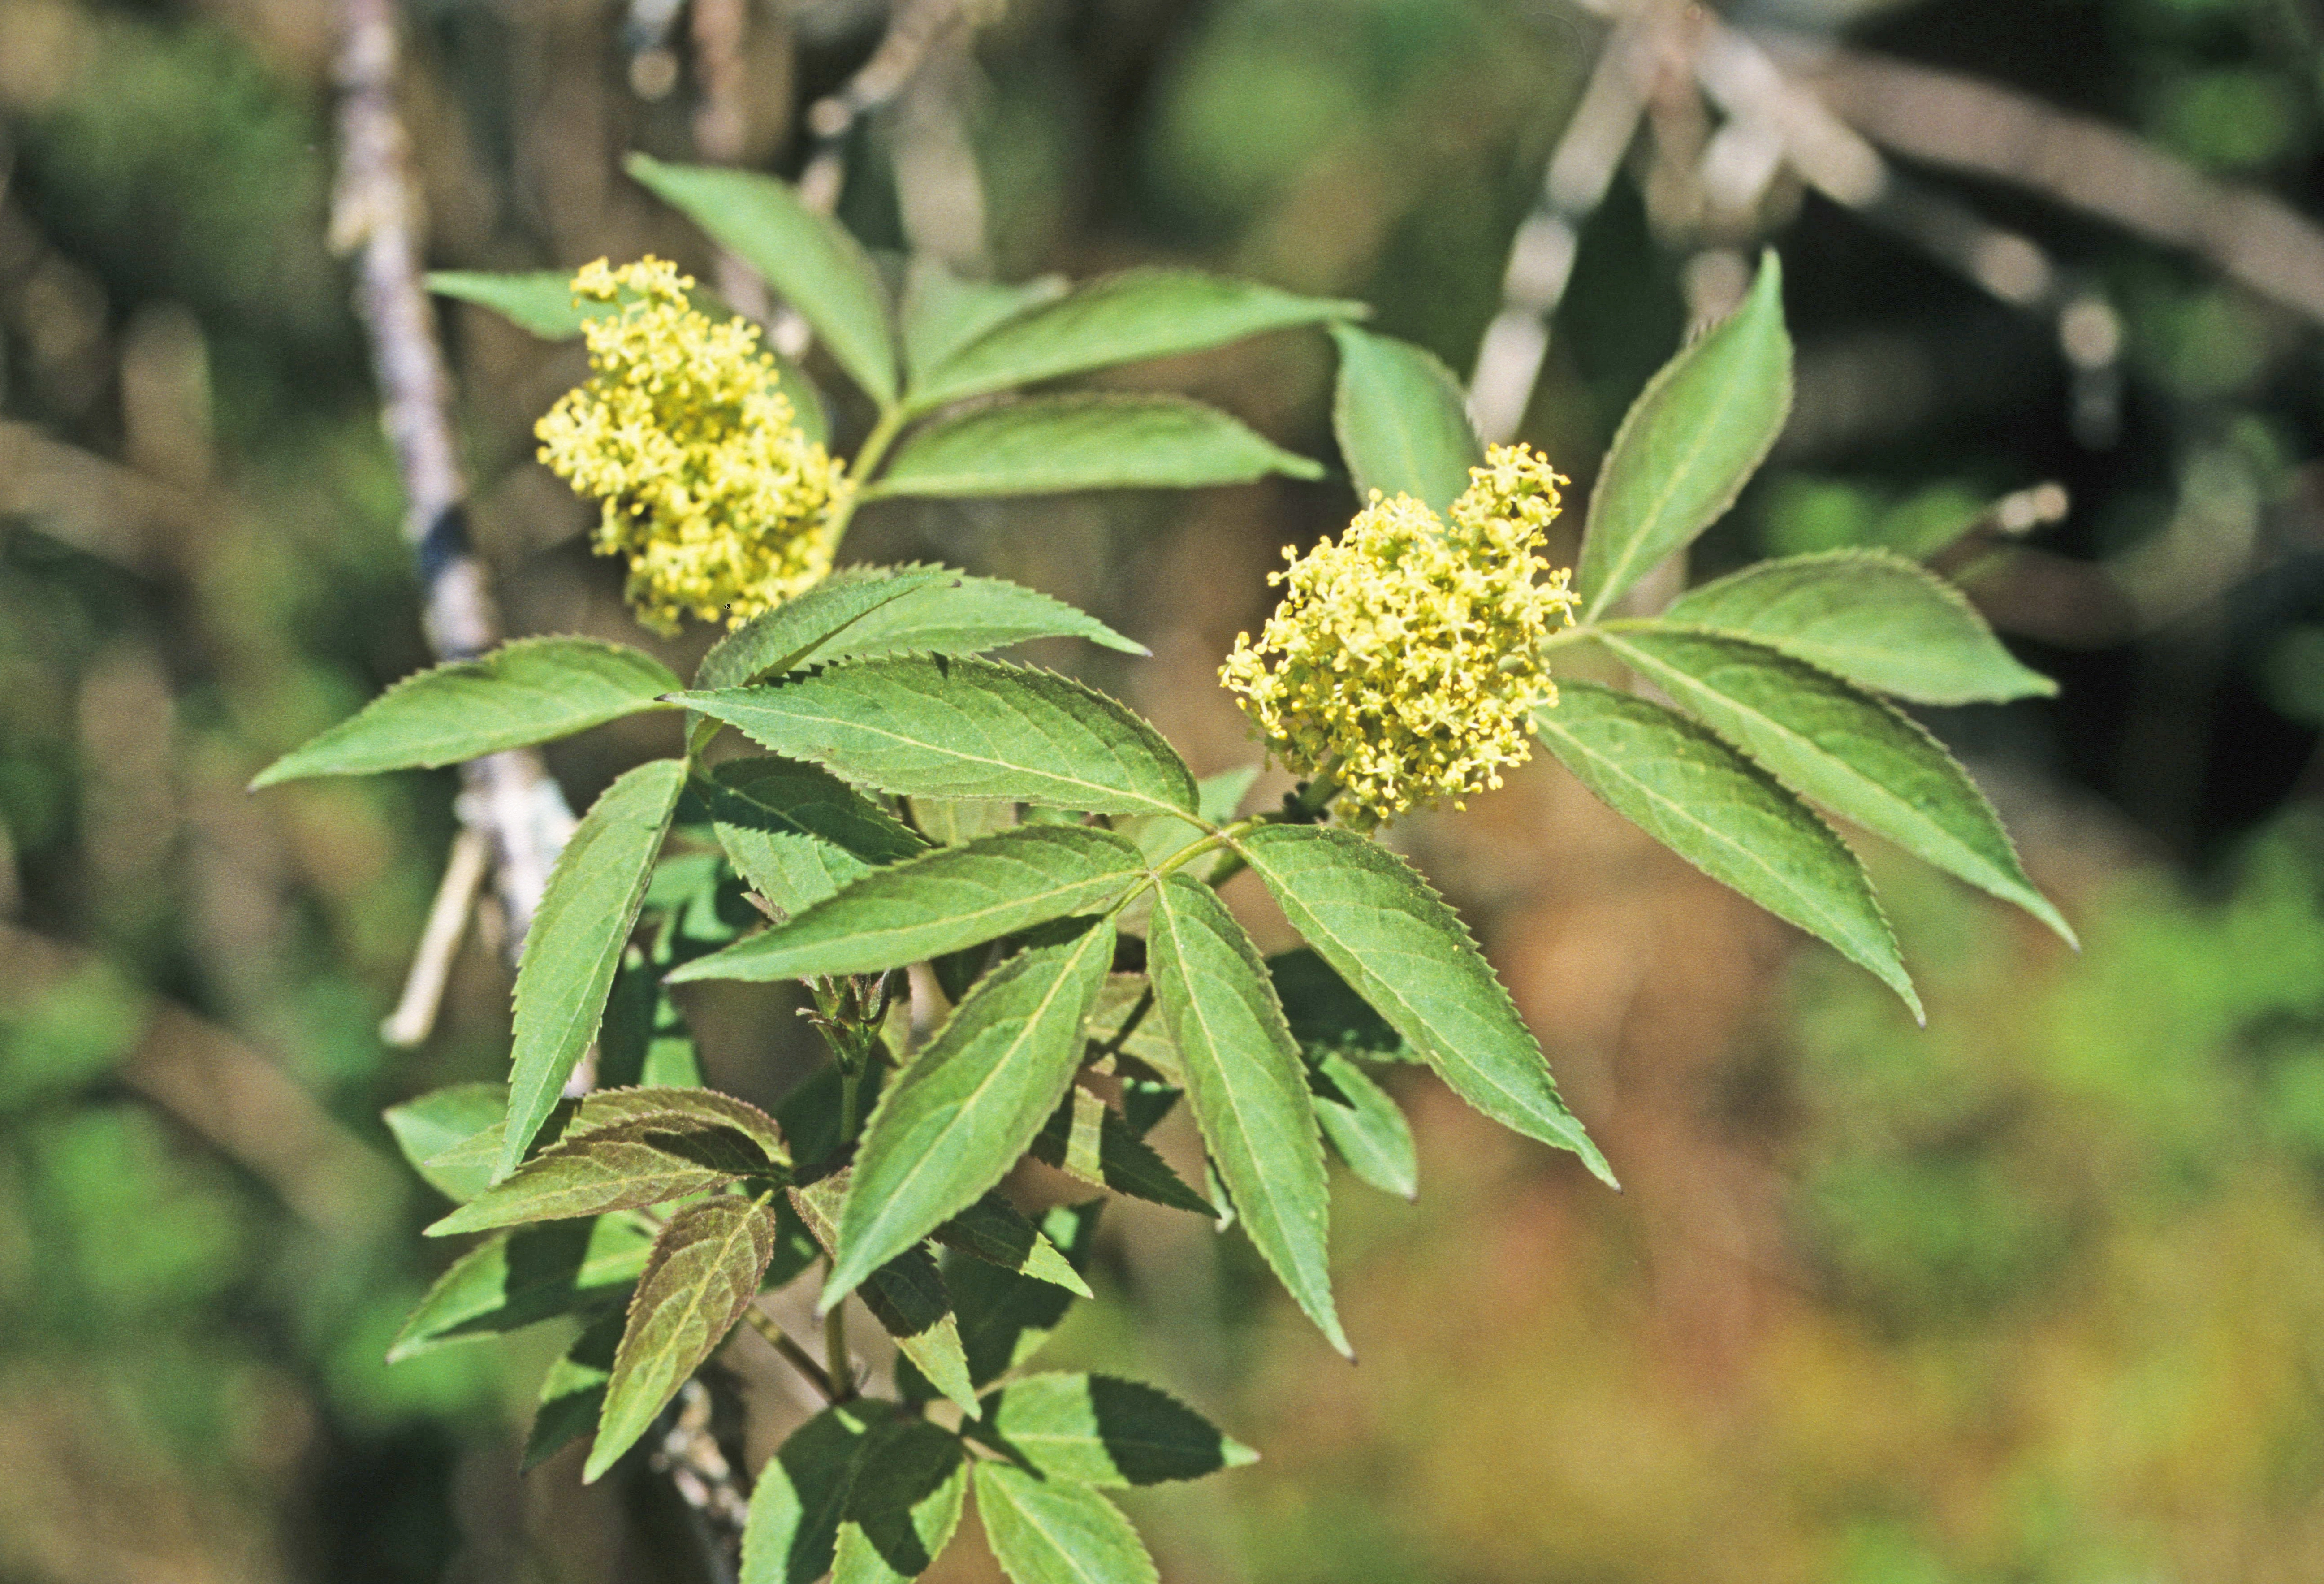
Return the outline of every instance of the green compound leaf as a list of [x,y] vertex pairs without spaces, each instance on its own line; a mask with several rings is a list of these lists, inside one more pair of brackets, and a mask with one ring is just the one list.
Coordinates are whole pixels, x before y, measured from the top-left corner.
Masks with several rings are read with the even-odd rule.
[[1216,1218],[1217,1209],[1186,1185],[1120,1115],[1087,1090],[1074,1085],[1028,1147],[1033,1157],[1093,1185],[1209,1218]]
[[1083,1277],[1049,1238],[996,1192],[987,1192],[975,1202],[936,1228],[932,1236],[938,1244],[1004,1270],[1061,1287],[1084,1299],[1093,1295]]
[[1169,1084],[1183,1088],[1183,1066],[1166,1023],[1155,1005],[1151,984],[1143,974],[1110,974],[1085,1023],[1084,1035],[1093,1044],[1130,1059]]
[[1309,479],[1322,477],[1321,465],[1274,445],[1232,417],[1213,407],[1176,396],[1098,394],[1035,397],[978,409],[923,427],[905,441],[865,496],[951,497],[1033,495],[1108,488],[1186,488],[1253,482],[1272,473]]
[[1148,874],[1143,857],[1126,838],[1092,827],[1025,826],[873,871],[788,922],[676,970],[672,982],[717,977],[767,981],[818,974],[874,972],[966,948],[1110,903]]
[[[484,307],[540,338],[554,341],[577,339],[588,321],[615,314],[636,295],[623,288],[616,302],[575,302],[572,272],[549,270],[509,273],[459,271],[431,272],[423,278],[429,292]],[[706,289],[697,287],[688,294],[691,304],[714,319],[733,318],[733,310]]]
[[708,1088],[666,1086],[598,1089],[585,1098],[558,1142],[570,1144],[597,1134],[648,1124],[686,1133],[723,1130],[739,1135],[749,1143],[756,1162],[753,1171],[779,1176],[789,1163],[783,1137],[773,1117],[747,1101]]
[[[934,1258],[924,1246],[915,1246],[872,1272],[857,1291],[868,1310],[894,1341],[899,1352],[941,1394],[973,1419],[979,1410],[948,1289]],[[838,1218],[847,1194],[851,1171],[844,1171],[792,1191],[791,1201],[813,1237],[827,1255],[836,1256]]]
[[1535,728],[1559,760],[1600,800],[1702,871],[1827,943],[1888,984],[1923,1022],[1921,1006],[1861,866],[1835,832],[1763,769],[1692,721],[1652,702],[1593,684],[1575,681],[1563,685],[1558,705],[1535,712]]
[[[633,945],[626,949],[609,996],[597,1045],[597,1076],[600,1081],[620,1086],[643,1085],[699,1087],[703,1081],[696,1044],[681,1011],[660,980],[678,955],[659,950],[650,955]],[[665,920],[665,937],[677,935]]]
[[811,1584],[832,1570],[839,1531],[862,1457],[874,1430],[888,1423],[892,1404],[872,1400],[859,1400],[825,1409],[794,1432],[759,1472],[742,1537],[739,1584]]
[[588,811],[558,859],[521,951],[514,994],[513,1042],[508,1118],[496,1178],[514,1170],[597,1030],[627,939],[640,914],[651,871],[687,775],[684,763],[659,759],[634,768],[615,781]]
[[1178,1049],[1195,1118],[1250,1238],[1300,1305],[1339,1352],[1353,1357],[1331,1299],[1327,1246],[1329,1190],[1317,1123],[1299,1056],[1256,947],[1210,888],[1175,873],[1159,888],[1152,914],[1148,968],[1161,1012]]
[[1351,1060],[1334,1050],[1305,1047],[1311,1099],[1323,1133],[1358,1179],[1383,1191],[1411,1200],[1418,1196],[1416,1148],[1407,1122],[1391,1097]]
[[982,660],[899,656],[841,664],[782,684],[677,695],[688,707],[732,725],[776,753],[824,764],[851,782],[905,796],[993,798],[1098,813],[1193,812],[1197,803],[1194,779],[1182,760],[1151,727],[1104,695],[1054,673]]
[[927,843],[864,796],[820,768],[769,757],[728,761],[714,770],[709,784],[696,783],[722,849],[752,886],[787,915],[798,915],[883,865],[897,863],[929,850]]
[[[779,1175],[783,1155],[782,1136],[764,1113],[741,1100],[701,1088],[689,1035],[678,1059],[657,1058],[662,1064],[683,1069],[683,1077],[653,1080],[656,1087],[641,1087],[643,1079],[623,1079],[624,1087],[597,1090],[582,1102],[560,1098],[534,1138],[528,1158],[536,1159],[557,1143],[573,1141],[595,1129],[674,1111],[684,1115],[701,1114],[706,1126],[728,1125],[751,1142],[754,1158],[770,1163],[769,1170]],[[454,1197],[465,1204],[484,1190],[502,1152],[505,1126],[499,1119],[426,1162],[427,1172],[474,1187]],[[592,1120],[586,1124],[577,1119],[585,1107]],[[601,1069],[600,1077],[610,1078],[610,1070]]]
[[1333,412],[1334,432],[1360,499],[1375,489],[1385,496],[1409,495],[1442,515],[1468,486],[1470,468],[1482,465],[1485,454],[1468,416],[1461,384],[1434,355],[1412,344],[1339,323],[1330,328],[1340,357]]
[[960,281],[932,257],[917,255],[908,267],[901,308],[902,330],[908,394],[916,394],[926,376],[958,350],[1010,318],[1065,295],[1070,284],[1062,275],[1048,275],[1014,285]]
[[1803,662],[1746,640],[1656,626],[1598,635],[1604,646],[1797,793],[1892,841],[1949,874],[2025,910],[2072,945],[2076,938],[2063,918],[2026,876],[1998,817],[1968,774],[1925,729],[1890,707]]
[[1885,551],[1852,549],[1768,560],[1692,589],[1666,608],[1665,619],[1757,640],[1872,690],[1922,703],[1949,705],[2056,695],[2057,683],[2015,661],[1958,588],[1908,560]]
[[249,783],[253,790],[309,776],[371,773],[410,768],[434,768],[558,738],[632,714],[664,708],[659,698],[679,685],[672,672],[649,655],[622,646],[569,636],[519,639],[475,660],[449,662],[415,674],[388,689],[355,715],[275,762]]
[[891,569],[848,569],[834,575],[804,594],[755,617],[713,644],[697,668],[694,686],[699,690],[711,690],[741,686],[775,677],[837,657],[846,637],[873,612],[915,591],[958,577],[941,568],[918,566]]
[[1595,1175],[1613,1185],[1605,1160],[1559,1096],[1541,1049],[1458,916],[1407,863],[1369,840],[1338,828],[1278,825],[1260,828],[1243,838],[1239,847],[1301,935],[1471,1106],[1520,1134],[1576,1153]]
[[778,1225],[776,1250],[767,1270],[761,1274],[761,1292],[769,1293],[787,1286],[825,1255],[787,1195],[773,1201],[772,1208]]
[[971,654],[1043,637],[1082,637],[1103,646],[1142,655],[1148,652],[1095,618],[1047,595],[1002,579],[973,577],[940,568],[912,566],[894,569],[846,569],[794,601],[756,618],[711,649],[696,673],[698,690],[717,690],[767,680],[818,664],[901,653]]
[[[554,341],[575,338],[591,316],[574,303],[571,273],[553,270],[509,273],[463,271],[430,272],[423,280],[429,292],[486,308],[538,338]],[[613,312],[615,304],[599,305],[603,312]]]
[[839,1252],[820,1301],[826,1310],[869,1274],[970,1206],[1013,1166],[1056,1107],[1082,1059],[1081,1024],[1111,963],[1116,934],[1109,921],[1074,923],[1050,941],[1028,947],[981,979],[922,1051],[889,1084],[867,1123],[841,1221]]
[[925,376],[912,396],[912,410],[922,411],[964,397],[1126,363],[1199,350],[1268,330],[1370,315],[1365,304],[1297,297],[1257,283],[1185,271],[1142,269],[1090,282],[1068,295],[1008,319],[946,357]]
[[440,1088],[385,1110],[383,1116],[404,1157],[425,1181],[458,1204],[474,1198],[490,1183],[492,1159],[439,1163],[439,1156],[491,1129],[496,1156],[500,1127],[506,1111],[507,1088],[500,1084],[475,1082]]
[[[1259,766],[1250,764],[1204,777],[1197,784],[1197,819],[1171,815],[1155,815],[1114,821],[1114,827],[1135,840],[1156,866],[1167,861],[1219,825],[1231,821],[1258,773]],[[1201,856],[1185,864],[1183,872],[1205,881],[1226,857],[1222,848]],[[1133,903],[1124,914],[1133,931],[1141,926],[1143,903]]]
[[[458,1203],[467,1203],[491,1186],[505,1137],[504,1120],[500,1120],[431,1158],[425,1164],[432,1181],[459,1184],[464,1190],[451,1195]],[[574,1103],[560,1099],[536,1137],[530,1152],[537,1154],[553,1141],[574,1112]]]
[[1167,1116],[1184,1096],[1183,1075],[1178,1082],[1126,1075],[1121,1079],[1123,1120],[1133,1133],[1143,1138]]
[[875,1425],[863,1446],[845,1502],[835,1548],[832,1584],[905,1584],[927,1570],[949,1542],[962,1516],[969,1475],[960,1438],[924,1420],[897,1415]]
[[728,1185],[746,1177],[777,1179],[784,1174],[746,1135],[725,1124],[671,1115],[607,1126],[576,1138],[568,1136],[525,1163],[512,1175],[424,1230],[427,1236],[446,1236],[522,1223],[598,1215],[650,1206]]
[[[752,902],[749,885],[719,850],[685,852],[658,863],[643,909],[656,922],[644,950],[634,943],[626,949],[601,1029],[596,1055],[596,1079],[601,1088],[637,1086],[703,1087],[698,1053],[687,1021],[662,979],[674,967],[720,949],[765,922],[767,914]],[[696,783],[691,808],[683,798],[677,820],[699,829],[698,818],[706,813]]]
[[1596,618],[1665,558],[1682,550],[1728,509],[1775,443],[1788,415],[1792,394],[1792,347],[1783,318],[1780,264],[1775,252],[1766,251],[1755,283],[1736,312],[1688,346],[1650,380],[1618,429],[1592,494],[1576,583],[1585,621]]
[[652,1235],[625,1218],[603,1217],[523,1229],[492,1238],[458,1259],[434,1285],[402,1327],[386,1356],[391,1364],[452,1340],[512,1330],[559,1314],[597,1308],[622,1299],[644,1269]]
[[1310,946],[1268,958],[1268,968],[1294,1036],[1312,1064],[1324,1052],[1337,1052],[1370,1061],[1420,1061],[1422,1056]]
[[[947,1261],[945,1279],[958,1312],[960,1330],[971,1376],[980,1388],[1031,1357],[1062,1320],[1074,1300],[1066,1289],[973,1259]],[[1041,1230],[1076,1273],[1085,1276],[1103,1200],[1095,1200],[1078,1205],[1051,1209],[1041,1219]]]
[[991,1550],[1012,1584],[1159,1584],[1156,1567],[1129,1521],[1101,1494],[1086,1486],[1044,1479],[1008,1463],[985,1460],[973,1465],[977,1506]]
[[656,1240],[630,1307],[629,1318],[606,1387],[597,1435],[583,1473],[584,1483],[593,1482],[643,1434],[686,1379],[717,1349],[759,1291],[761,1278],[774,1252],[779,1227],[769,1201],[724,1198],[684,1209],[673,1216]]
[[600,1417],[606,1386],[627,1319],[625,1311],[616,1310],[593,1321],[549,1369],[539,1392],[535,1415],[523,1454],[521,1471],[529,1471],[591,1429]]
[[838,363],[883,408],[894,406],[898,394],[897,353],[878,273],[858,243],[838,222],[807,207],[788,185],[769,177],[726,168],[666,164],[637,153],[624,162],[631,176],[694,220],[707,235],[746,262],[813,327]]
[[1099,1487],[1142,1486],[1197,1477],[1258,1460],[1256,1451],[1227,1437],[1193,1410],[1153,1386],[1106,1376],[1053,1373],[1028,1376],[988,1398],[985,1416],[969,1433],[1041,1477]]
[[1054,597],[1006,580],[953,573],[946,579],[915,588],[906,597],[870,614],[819,659],[865,658],[904,653],[968,655],[1044,637],[1078,637],[1120,653],[1145,655],[1150,651],[1093,617]]

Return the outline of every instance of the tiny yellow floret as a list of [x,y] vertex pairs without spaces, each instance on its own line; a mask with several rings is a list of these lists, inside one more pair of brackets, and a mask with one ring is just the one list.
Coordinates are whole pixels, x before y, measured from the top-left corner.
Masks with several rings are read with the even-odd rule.
[[1552,570],[1537,551],[1559,507],[1561,477],[1529,446],[1493,447],[1444,522],[1419,500],[1374,492],[1337,543],[1326,539],[1303,557],[1286,547],[1287,569],[1269,578],[1288,589],[1256,643],[1241,634],[1221,672],[1272,755],[1303,776],[1326,768],[1342,786],[1342,816],[1366,829],[1420,807],[1500,787],[1502,768],[1529,757],[1528,713],[1557,699],[1540,645],[1554,625],[1570,625],[1575,603],[1565,570]]
[[671,633],[684,614],[738,625],[815,585],[830,569],[834,512],[851,487],[842,463],[802,432],[773,358],[759,347],[759,327],[741,319],[715,323],[687,301],[694,281],[651,256],[614,269],[602,259],[583,268],[572,282],[576,306],[613,305],[583,328],[593,375],[561,398],[537,425],[540,459],[580,494],[604,501],[594,549],[629,557],[627,597],[645,625]]

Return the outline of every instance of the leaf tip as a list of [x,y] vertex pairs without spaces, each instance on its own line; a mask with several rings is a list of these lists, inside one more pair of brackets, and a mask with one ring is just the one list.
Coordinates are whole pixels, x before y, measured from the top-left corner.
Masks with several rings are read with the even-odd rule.
[[1260,1460],[1261,1455],[1258,1450],[1230,1437],[1222,1436],[1219,1450],[1222,1469],[1247,1467]]
[[855,1260],[835,1263],[816,1300],[815,1312],[818,1318],[823,1318],[845,1300],[869,1273],[859,1273],[854,1270]]
[[2056,906],[2037,892],[2034,895],[2041,906],[2028,906],[2025,910],[2066,944],[2078,956],[2082,949],[2076,932]]
[[1783,277],[1780,255],[1776,248],[1771,245],[1763,247],[1757,278],[1754,283],[1755,292],[1763,291],[1771,293],[1780,293]]
[[718,959],[725,954],[723,949],[680,964],[663,976],[661,983],[670,985],[712,980],[733,977],[721,967]]

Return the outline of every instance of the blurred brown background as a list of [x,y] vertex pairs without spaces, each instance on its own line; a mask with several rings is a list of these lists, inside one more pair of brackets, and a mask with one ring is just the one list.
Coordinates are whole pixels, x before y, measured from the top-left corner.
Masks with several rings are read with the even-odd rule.
[[[2313,750],[2324,708],[2323,359],[2324,8],[2308,0],[1740,0],[1722,11],[1553,0],[979,0],[937,15],[930,45],[839,144],[840,212],[872,246],[1001,279],[1185,261],[1377,303],[1379,324],[1476,373],[1478,412],[1574,475],[1570,525],[1622,408],[1695,320],[1730,301],[1762,242],[1784,252],[1801,400],[1775,460],[1693,556],[1699,576],[1762,555],[1866,542],[1932,558],[2064,691],[2056,700],[1928,717],[1979,775],[2085,939],[2083,953],[1885,851],[1868,851],[1931,1008],[1925,1033],[1874,983],[1692,873],[1538,763],[1464,815],[1416,819],[1394,836],[1466,910],[1629,1190],[1621,1198],[1466,1112],[1422,1073],[1394,1075],[1422,1139],[1417,1207],[1341,1183],[1334,1251],[1358,1368],[1325,1349],[1236,1237],[1123,1206],[1102,1244],[1100,1292],[1055,1352],[1168,1384],[1266,1454],[1255,1468],[1131,1500],[1171,1584],[2218,1583],[2324,1578],[2324,838]],[[485,931],[461,953],[437,1033],[415,1052],[379,1042],[453,833],[450,774],[241,792],[254,769],[427,659],[364,347],[328,236],[335,7],[319,0],[0,0],[0,1580],[618,1579],[687,1576],[650,1489],[514,1464],[554,1329],[383,1366],[386,1340],[447,1253],[416,1237],[437,1203],[392,1157],[379,1107],[505,1061],[507,978]],[[706,245],[618,172],[630,149],[798,173],[816,150],[807,108],[860,78],[895,19],[878,0],[407,0],[401,97],[436,267],[550,268],[656,250],[714,276]],[[1342,475],[1319,485],[867,511],[850,556],[944,559],[1084,603],[1155,653],[1043,653],[1148,710],[1205,773],[1255,756],[1213,673],[1283,547],[1342,525],[1353,501]],[[641,644],[576,502],[531,460],[530,422],[580,372],[579,354],[445,305],[476,532],[513,632],[581,631]],[[1285,334],[1122,377],[1200,394],[1330,462],[1328,343]],[[735,992],[690,1003],[717,1082],[770,1097],[807,1055],[779,997]],[[549,755],[575,806],[664,740],[664,721],[603,729]],[[742,1343],[734,1347],[761,1452],[801,1409]],[[845,436],[862,428],[834,370],[815,360]],[[969,1539],[939,1576],[996,1576]]]

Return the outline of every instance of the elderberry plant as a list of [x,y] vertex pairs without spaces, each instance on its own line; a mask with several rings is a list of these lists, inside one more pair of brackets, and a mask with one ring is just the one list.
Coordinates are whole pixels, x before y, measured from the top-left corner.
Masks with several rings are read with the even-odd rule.
[[[527,1460],[593,1433],[584,1479],[598,1478],[650,1431],[690,1375],[747,1321],[829,1400],[756,1475],[741,1565],[750,1584],[903,1579],[927,1568],[973,1500],[993,1551],[1016,1584],[1150,1581],[1154,1565],[1104,1489],[1204,1475],[1253,1455],[1162,1392],[1108,1376],[1024,1369],[1076,1296],[1106,1192],[1236,1223],[1333,1347],[1349,1350],[1328,1283],[1326,1142],[1366,1183],[1414,1192],[1413,1138],[1368,1064],[1422,1061],[1486,1116],[1612,1175],[1559,1096],[1542,1051],[1453,911],[1372,831],[1413,808],[1489,789],[1539,740],[1597,795],[1685,857],[1917,1000],[1862,866],[1814,804],[2068,931],[1966,773],[1894,700],[1946,705],[2044,693],[1950,586],[1899,557],[1852,551],[1766,561],[1685,593],[1657,616],[1622,615],[1624,596],[1729,508],[1786,415],[1792,362],[1773,254],[1738,310],[1680,352],[1636,403],[1603,465],[1572,573],[1540,557],[1563,481],[1527,448],[1480,449],[1451,378],[1426,353],[1360,328],[1364,309],[1186,272],[1138,272],[1082,284],[968,285],[916,262],[896,304],[850,235],[767,178],[636,160],[636,177],[765,274],[877,409],[877,423],[845,462],[831,455],[814,388],[690,282],[657,261],[564,276],[437,276],[435,284],[549,337],[586,337],[593,375],[541,421],[542,459],[604,506],[596,548],[629,559],[631,599],[648,625],[728,621],[689,686],[644,652],[570,637],[531,638],[410,678],[256,781],[444,765],[654,710],[674,715],[684,752],[628,771],[597,799],[563,854],[521,952],[509,1082],[438,1090],[389,1113],[416,1170],[457,1205],[429,1234],[484,1234],[410,1316],[394,1356],[570,1314],[583,1329],[545,1382]],[[1223,666],[1265,751],[1305,778],[1279,807],[1237,817],[1252,770],[1198,781],[1155,728],[1113,699],[1060,675],[984,657],[1025,639],[1065,636],[1139,652],[1098,620],[1022,587],[930,566],[830,568],[852,515],[866,501],[1321,477],[1220,411],[1175,397],[1050,390],[1089,371],[1304,325],[1326,329],[1340,356],[1334,431],[1365,503],[1343,534],[1291,560],[1276,616]],[[701,979],[802,982],[832,1060],[770,1114],[706,1087],[669,986]],[[1308,945],[1264,959],[1216,893],[1249,868]],[[1104,1192],[1032,1221],[998,1189],[1027,1155]],[[884,1395],[858,1380],[838,1320],[857,1293],[899,1356]],[[757,1296],[811,1278],[827,1322],[820,1346],[784,1334]],[[1145,1142],[1183,1099],[1209,1155],[1199,1189]],[[924,963],[951,1011],[915,1049],[899,971]],[[1596,677],[1551,681],[1552,660],[1594,649]],[[963,818],[969,799],[1015,811],[1000,829]],[[706,757],[729,728],[768,753]]]

